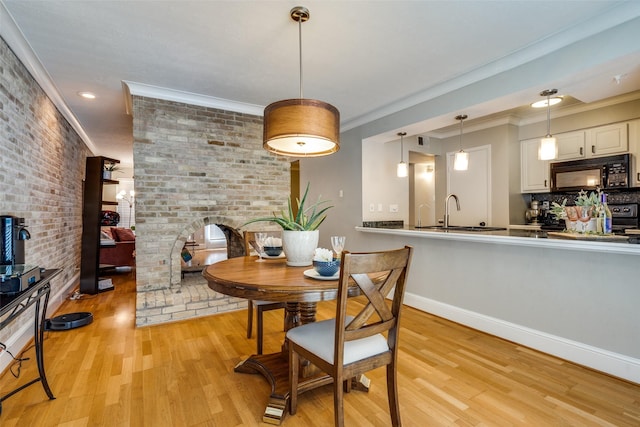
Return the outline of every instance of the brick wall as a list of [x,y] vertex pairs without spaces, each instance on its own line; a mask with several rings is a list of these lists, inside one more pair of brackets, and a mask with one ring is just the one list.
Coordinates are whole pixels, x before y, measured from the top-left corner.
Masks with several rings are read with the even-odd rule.
[[285,207],[290,188],[289,159],[267,153],[262,147],[262,117],[136,96],[133,100],[134,155],[134,171],[136,198],[136,223],[137,326],[237,309],[247,302],[217,294],[210,290],[200,275],[189,275],[183,280],[180,273],[180,252],[188,235],[209,223],[238,227],[251,218],[268,215]]
[[[52,295],[62,291],[64,286],[75,277],[80,261],[80,246],[82,227],[82,185],[86,156],[91,155],[85,144],[65,119],[2,39],[0,40],[0,215],[11,215],[25,218],[32,238],[25,243],[26,263],[47,268],[62,268],[63,272],[52,281]],[[0,332],[0,341],[5,341],[26,324],[31,324],[33,313],[28,312]],[[12,348],[15,354],[21,349]]]

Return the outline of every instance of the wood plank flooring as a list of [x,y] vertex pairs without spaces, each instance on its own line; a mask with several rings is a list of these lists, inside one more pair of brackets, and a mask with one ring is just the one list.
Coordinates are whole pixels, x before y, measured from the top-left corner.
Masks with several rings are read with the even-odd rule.
[[[57,400],[48,400],[40,384],[36,384],[4,401],[0,422],[1,427],[45,426],[263,426],[261,419],[270,389],[262,376],[233,373],[233,367],[255,349],[255,341],[245,339],[246,312],[242,311],[144,328],[134,328],[135,286],[132,274],[113,275],[115,291],[64,303],[58,314],[85,311],[93,312],[95,319],[92,324],[78,329],[46,333],[45,356],[48,379]],[[406,307],[403,319],[399,373],[401,415],[406,426],[640,426],[640,385],[628,383]],[[345,396],[346,426],[389,426],[384,367],[367,374],[373,383],[369,393],[353,391]],[[332,426],[332,388],[328,386],[301,395],[297,415],[284,418],[283,426]],[[265,312],[265,351],[278,351],[283,337],[281,311]],[[20,377],[16,379],[7,371],[0,379],[0,389],[3,394],[35,376],[34,350],[26,351]],[[333,307],[331,302],[320,304],[318,318],[330,317]]]

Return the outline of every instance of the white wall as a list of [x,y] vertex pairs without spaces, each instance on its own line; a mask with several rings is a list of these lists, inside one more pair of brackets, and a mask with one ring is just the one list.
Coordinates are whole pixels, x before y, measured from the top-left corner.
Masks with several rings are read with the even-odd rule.
[[[363,143],[362,158],[362,173],[363,190],[362,197],[362,216],[364,221],[389,220],[401,220],[408,221],[409,188],[408,183],[408,178],[400,178],[396,176],[396,167],[400,159],[400,140],[385,144]],[[397,213],[390,212],[390,205],[398,205]],[[408,152],[404,152],[404,161],[408,163]],[[372,204],[375,211],[369,211]]]

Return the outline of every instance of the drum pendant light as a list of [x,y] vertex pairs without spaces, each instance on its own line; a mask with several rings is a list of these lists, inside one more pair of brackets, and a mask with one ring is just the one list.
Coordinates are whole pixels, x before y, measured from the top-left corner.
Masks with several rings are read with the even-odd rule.
[[454,162],[454,170],[460,171],[464,171],[468,170],[469,157],[469,153],[463,151],[462,147],[463,125],[463,120],[467,119],[468,115],[464,114],[455,117],[455,119],[460,121],[460,133],[459,146],[460,150],[455,153]]
[[404,162],[403,157],[403,137],[406,136],[406,132],[399,132],[397,135],[401,137],[401,161],[398,163],[397,168],[397,177],[407,177],[408,175],[408,167],[407,163]]
[[538,152],[538,156],[539,160],[554,160],[557,156],[557,145],[556,138],[550,134],[550,96],[557,94],[557,89],[550,89],[541,92],[540,95],[547,97],[547,133],[545,137],[540,140],[540,144]]
[[290,10],[290,17],[298,23],[299,29],[300,85],[300,97],[296,99],[289,99],[275,102],[267,106],[264,111],[263,148],[276,154],[298,157],[314,157],[328,155],[339,150],[339,127],[340,117],[337,108],[325,102],[311,99],[303,99],[302,44],[301,25],[310,18],[309,10],[301,6],[297,6]]

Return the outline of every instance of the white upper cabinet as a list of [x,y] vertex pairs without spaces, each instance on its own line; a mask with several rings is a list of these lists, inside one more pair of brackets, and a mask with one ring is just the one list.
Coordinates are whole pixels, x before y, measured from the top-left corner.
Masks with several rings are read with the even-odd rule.
[[616,154],[628,152],[628,138],[627,123],[617,123],[611,125],[603,126],[586,130],[586,157],[593,157],[606,156]]
[[558,149],[558,155],[556,161],[579,159],[585,157],[585,131],[574,131],[555,135]]
[[585,158],[598,157],[624,153],[628,152],[628,136],[627,123],[618,123],[585,130],[564,133],[555,135],[558,146],[558,155],[556,161],[575,160]]
[[540,139],[521,140],[521,193],[540,192],[550,192],[549,166],[549,161],[538,159],[538,150],[540,143]]

